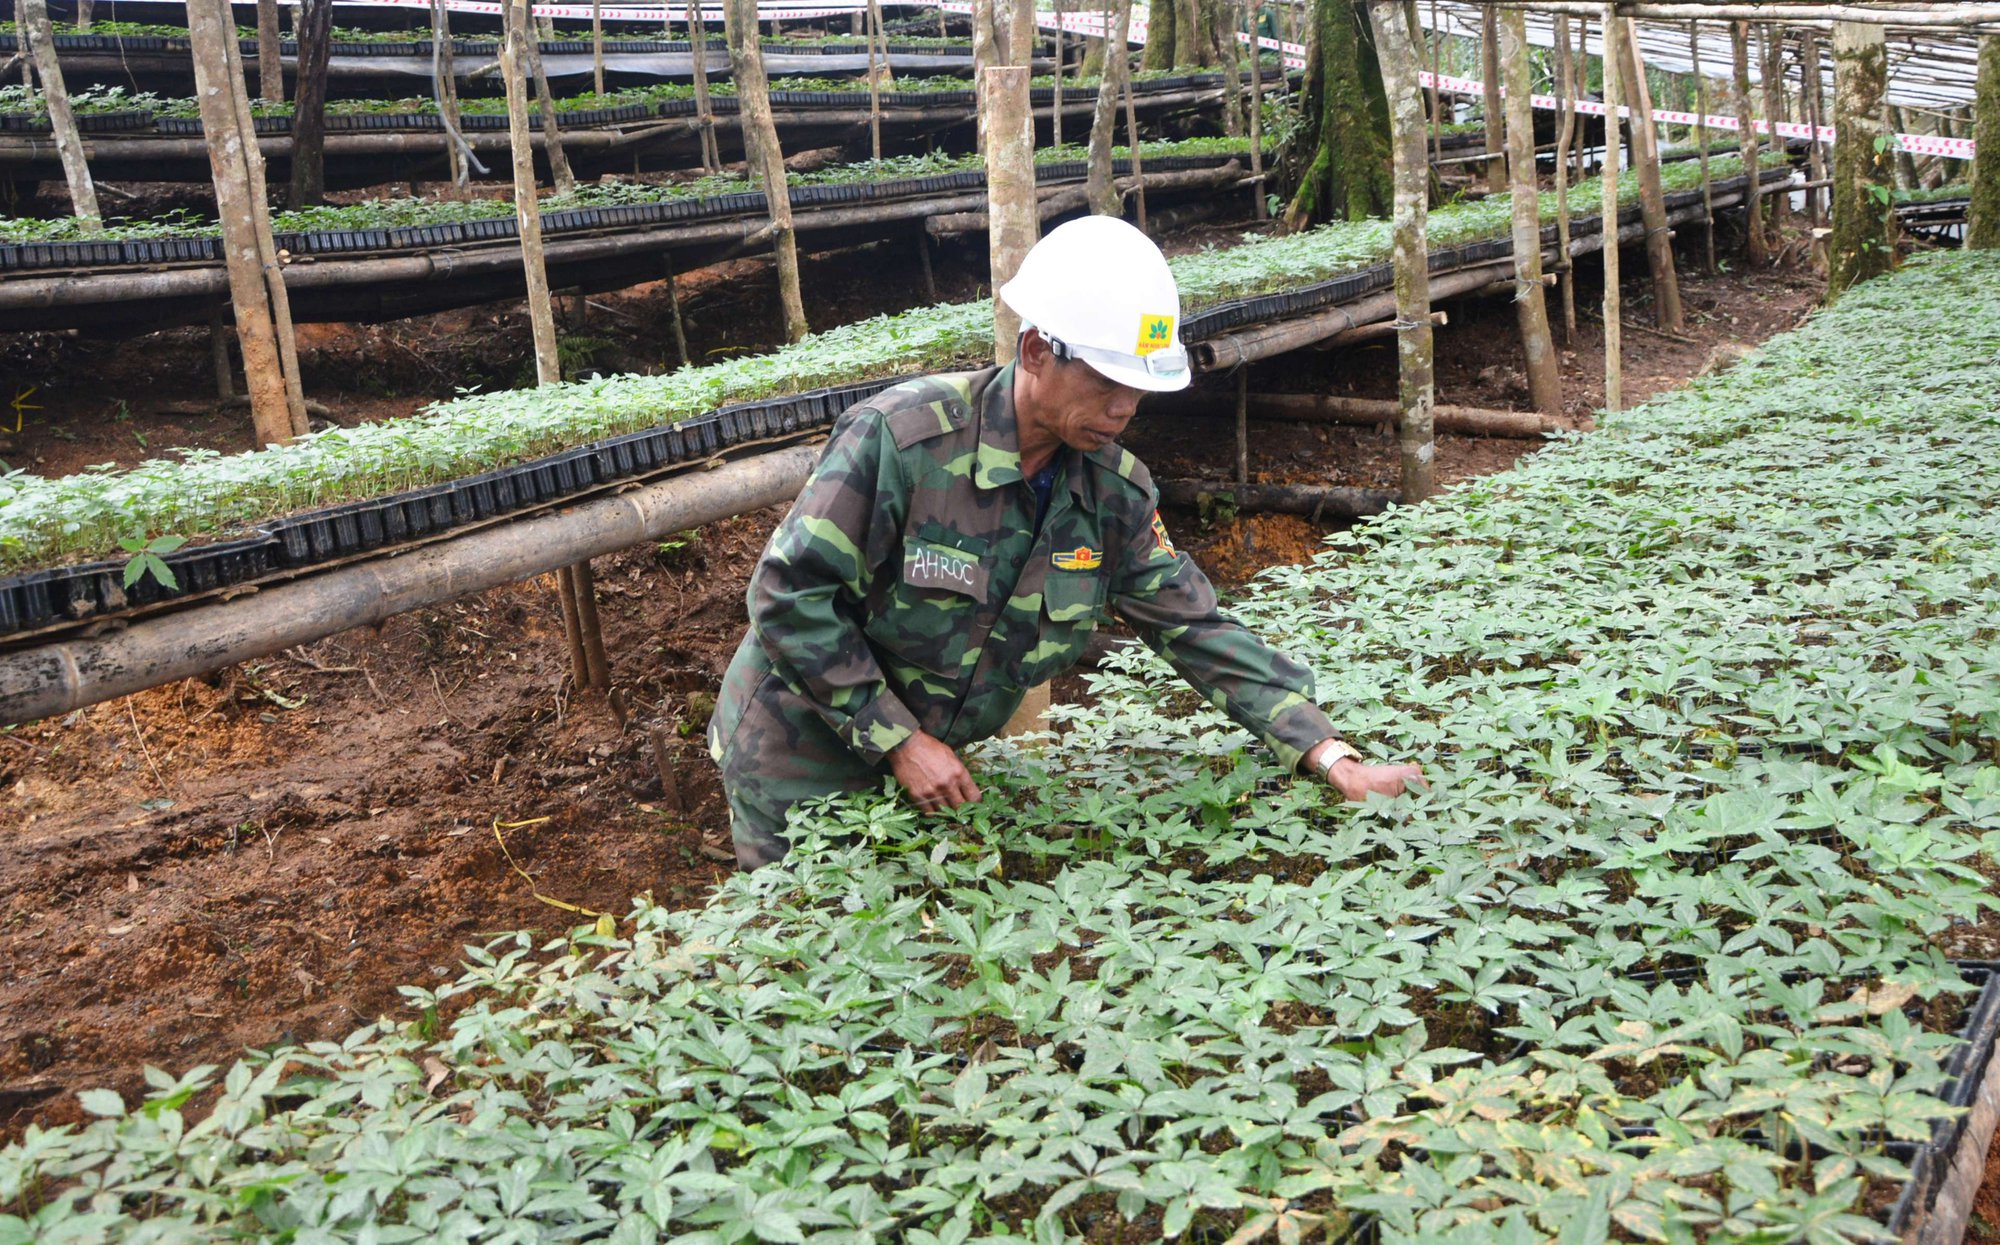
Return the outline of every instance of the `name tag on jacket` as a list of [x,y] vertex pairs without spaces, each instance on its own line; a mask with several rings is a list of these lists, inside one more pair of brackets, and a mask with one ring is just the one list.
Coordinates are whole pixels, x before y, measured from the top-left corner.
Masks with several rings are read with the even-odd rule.
[[983,602],[987,596],[988,572],[981,562],[966,552],[935,542],[912,539],[905,544],[903,567],[903,582],[912,587],[953,591]]

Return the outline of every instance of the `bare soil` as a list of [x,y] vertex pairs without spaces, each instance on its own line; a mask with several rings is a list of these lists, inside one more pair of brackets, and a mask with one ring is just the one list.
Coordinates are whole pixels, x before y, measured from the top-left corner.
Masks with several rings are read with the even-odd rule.
[[[396,987],[452,978],[462,945],[517,927],[556,931],[648,893],[664,904],[698,903],[728,868],[726,817],[699,739],[718,679],[743,630],[746,577],[779,512],[766,510],[596,563],[616,697],[573,693],[553,577],[505,587],[297,651],[0,734],[0,993],[0,1135],[78,1118],[73,1091],[100,1085],[137,1093],[141,1067],[225,1063],[245,1047],[334,1036],[403,1005]],[[45,470],[144,456],[124,449],[136,427],[221,448],[242,447],[247,419],[169,413],[209,391],[205,342],[169,333],[179,352],[63,341],[43,343],[49,401],[10,450]],[[518,315],[490,312],[382,328],[315,330],[308,355],[341,419],[364,418],[424,397],[364,396],[359,384],[434,396],[473,366],[508,366],[528,353]],[[1688,279],[1693,343],[1627,332],[1627,391],[1636,399],[1694,375],[1718,344],[1755,341],[1791,326],[1819,293],[1810,273]],[[1370,431],[1257,424],[1251,466],[1259,479],[1392,486],[1395,447]],[[1437,341],[1442,399],[1491,407],[1520,404],[1513,325],[1505,307],[1461,304]],[[1334,526],[1277,515],[1204,523],[1198,514],[1170,514],[1176,536],[1225,588],[1269,566],[1309,557]],[[1159,475],[1220,476],[1231,470],[1227,421],[1141,418],[1131,442]],[[1283,359],[1256,369],[1254,385],[1388,396],[1395,382],[1392,352],[1369,349]],[[767,279],[740,271],[689,279],[700,351],[750,344],[746,322],[768,323]],[[1440,475],[1448,482],[1504,469],[1534,444],[1448,437],[1440,441]],[[857,279],[882,257],[814,258],[806,278],[817,311],[876,282]],[[1594,402],[1596,337],[1588,326],[1565,361],[1577,416]],[[662,789],[647,728],[655,723],[678,767],[681,808]],[[664,313],[664,292],[641,290],[608,301],[638,324]],[[967,296],[969,264],[939,274],[947,296]],[[619,340],[628,355],[660,346],[657,327]],[[737,321],[711,311],[732,298],[754,310]],[[127,427],[106,408],[122,399],[132,414]],[[908,281],[886,297],[920,300]]]

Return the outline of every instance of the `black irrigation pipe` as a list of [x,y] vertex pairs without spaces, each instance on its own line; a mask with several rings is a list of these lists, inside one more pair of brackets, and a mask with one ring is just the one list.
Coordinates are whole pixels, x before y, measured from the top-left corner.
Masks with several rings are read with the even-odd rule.
[[[102,560],[26,572],[0,578],[0,637],[80,625],[132,610],[155,607],[273,575],[289,575],[508,515],[525,512],[717,454],[729,448],[828,428],[841,411],[897,382],[880,379],[734,405],[708,414],[550,454],[521,464],[378,498],[313,510],[262,523],[238,538],[184,548],[164,557],[180,587],[170,590],[149,575],[128,589],[122,583],[126,560]],[[1180,337],[1190,343],[1245,323],[1305,313],[1392,283],[1393,266],[1387,263],[1297,290],[1224,304],[1186,319]],[[1450,249],[1432,258],[1433,271],[1452,261],[1476,265],[1508,250],[1505,238]],[[1577,221],[1579,235],[1596,231],[1595,219]]]
[[[224,256],[219,236],[116,240],[16,243],[0,243],[0,283],[10,273],[55,269],[68,271],[179,263],[222,264]],[[414,252],[518,240],[518,223],[512,214],[471,221],[378,228],[275,233],[275,245],[295,258]],[[691,199],[567,209],[542,214],[544,236],[671,225],[766,214],[768,207],[762,190]],[[791,189],[790,201],[795,209],[869,204],[985,189],[983,168],[942,174],[868,182],[804,185]],[[1244,153],[1153,157],[1142,161],[1149,173],[1219,168]],[[1037,184],[1082,180],[1087,173],[1082,161],[1037,165]],[[1130,175],[1130,159],[1114,161],[1114,175]]]

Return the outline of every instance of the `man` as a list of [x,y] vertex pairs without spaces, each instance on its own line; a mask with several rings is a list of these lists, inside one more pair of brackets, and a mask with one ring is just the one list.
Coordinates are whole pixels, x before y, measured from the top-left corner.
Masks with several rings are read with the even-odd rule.
[[906,382],[842,414],[821,460],[754,571],[748,596],[751,627],[729,667],[709,730],[709,748],[721,768],[739,865],[749,870],[786,854],[785,811],[800,799],[878,786],[886,769],[921,811],[958,807],[981,796],[955,749],[998,732],[1030,687],[1052,678],[1080,658],[1092,631],[1114,609],[1196,689],[1267,743],[1287,766],[1308,765],[1351,799],[1399,792],[1422,777],[1414,765],[1363,765],[1313,701],[1311,673],[1220,614],[1206,576],[1170,543],[1147,470],[1116,442],[1145,392],[1185,388],[1190,370],[1177,337],[1179,294],[1162,254],[1142,233],[1118,219],[1093,215],[1057,227],[1032,250],[1000,296],[1024,321],[1015,364]]

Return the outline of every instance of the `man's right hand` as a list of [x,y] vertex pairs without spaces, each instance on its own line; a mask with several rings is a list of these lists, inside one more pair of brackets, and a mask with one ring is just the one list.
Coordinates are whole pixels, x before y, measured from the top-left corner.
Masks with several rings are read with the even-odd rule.
[[935,737],[919,731],[889,752],[891,770],[920,811],[931,812],[975,802],[981,798],[980,789],[954,750]]

